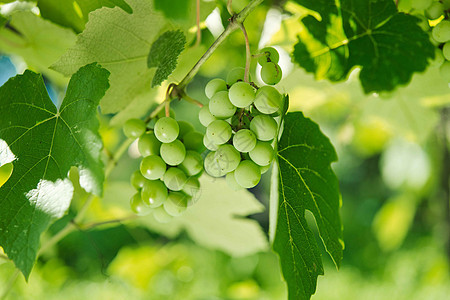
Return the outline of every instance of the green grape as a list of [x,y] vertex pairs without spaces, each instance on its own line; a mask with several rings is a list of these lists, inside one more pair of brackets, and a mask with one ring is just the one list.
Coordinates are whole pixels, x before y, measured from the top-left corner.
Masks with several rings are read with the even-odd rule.
[[145,183],[146,182],[148,181],[141,173],[139,170],[137,170],[131,175],[131,179],[130,180],[133,187],[138,190],[142,188]]
[[229,93],[229,99],[232,104],[237,107],[242,108],[246,107],[252,104],[254,100],[255,96],[255,92],[253,87],[248,83],[244,82],[240,81],[242,82],[237,82],[233,84],[230,88]]
[[270,164],[266,166],[261,166],[260,168],[261,174],[265,174],[270,168],[271,165]]
[[250,155],[251,160],[260,166],[266,166],[270,164],[273,159],[274,154],[274,150],[269,142],[264,142],[258,141],[256,145],[253,150],[249,152],[249,157]]
[[163,206],[159,206],[153,210],[153,217],[160,223],[166,223],[170,222],[173,218],[172,216],[167,213]]
[[278,83],[281,80],[282,76],[282,71],[278,64],[271,62],[266,62],[261,65],[261,77],[264,82],[269,85],[274,85]]
[[415,9],[416,10],[424,10],[428,8],[433,2],[433,0],[412,0],[411,5],[411,7]]
[[208,135],[204,135],[203,139],[203,143],[208,150],[212,151],[216,151],[218,149],[218,145],[217,145],[209,140],[207,136]]
[[[199,199],[200,193],[200,183],[197,177],[189,177],[182,191],[193,198],[191,199],[195,201]],[[194,204],[192,203],[187,203],[190,204]]]
[[173,191],[181,191],[184,186],[187,180],[187,176],[186,175],[181,169],[174,167],[168,169],[164,175],[163,180],[167,188]]
[[141,197],[143,202],[148,206],[152,208],[154,208],[162,205],[167,198],[168,194],[168,192],[167,188],[162,181],[158,180],[154,180],[150,181],[147,181],[144,185],[141,192]]
[[203,159],[201,155],[197,152],[193,151],[187,151],[185,158],[179,167],[182,170],[189,176],[194,176],[200,173],[203,169]]
[[165,202],[164,203],[164,208],[167,213],[172,216],[179,216],[187,209],[187,205],[189,196],[181,192],[170,192]]
[[152,209],[145,205],[141,198],[141,194],[138,192],[130,199],[130,206],[132,211],[136,214],[140,216],[144,216],[150,213]]
[[230,86],[237,82],[238,81],[243,81],[244,79],[245,73],[245,69],[241,67],[239,67],[232,69],[228,74],[226,79],[226,83]]
[[130,119],[124,124],[123,129],[123,131],[125,135],[129,138],[131,138],[135,139],[144,134],[146,130],[146,126],[145,122],[139,119]]
[[141,136],[138,141],[138,147],[140,154],[144,157],[151,155],[159,155],[160,151],[161,142],[158,140],[153,132],[147,132],[147,133]]
[[160,179],[165,174],[166,170],[166,165],[162,159],[158,156],[154,155],[149,155],[151,156],[144,157],[140,164],[140,171],[145,178],[152,180]]
[[221,171],[217,162],[215,158],[216,151],[212,151],[205,157],[204,164],[204,168],[207,174],[208,174],[213,177],[220,177],[224,175]]
[[243,189],[243,187],[239,185],[236,181],[234,173],[234,171],[233,171],[226,174],[226,180],[227,184],[232,190],[237,191]]
[[446,61],[441,65],[440,70],[441,77],[449,83],[450,83],[450,61]]
[[193,150],[198,152],[202,152],[204,149],[203,141],[203,137],[204,137],[202,133],[194,131],[192,131],[183,136],[183,141],[185,146],[187,150]]
[[177,121],[177,122],[179,126],[179,136],[182,137],[189,132],[194,131],[194,128],[192,124],[185,121]]
[[444,14],[444,6],[442,3],[438,2],[434,2],[426,9],[425,14],[425,15],[428,19],[433,20],[437,19]]
[[251,188],[255,186],[259,183],[261,177],[260,168],[260,167],[253,162],[249,160],[243,160],[236,169],[234,173],[234,176],[237,183],[244,188]]
[[432,30],[432,36],[437,42],[441,43],[445,43],[450,40],[450,21],[446,20],[442,20],[440,23],[435,26]]
[[211,113],[208,105],[205,105],[200,109],[199,114],[199,120],[202,125],[206,127],[212,122],[216,120],[216,119]]
[[236,107],[231,103],[229,99],[228,92],[224,91],[219,91],[221,92],[216,93],[211,99],[209,103],[209,109],[212,115],[217,118],[220,119],[225,119],[233,116],[236,111]]
[[220,145],[219,147],[215,154],[214,159],[219,169],[221,174],[223,175],[236,169],[236,168],[239,164],[241,160],[241,158],[240,153],[230,144]]
[[276,137],[277,131],[277,124],[275,120],[271,117],[266,115],[258,115],[254,117],[250,123],[250,128],[255,134],[258,140],[265,141],[269,141]]
[[261,48],[260,53],[265,54],[265,55],[258,57],[258,63],[261,65],[266,62],[271,62],[278,63],[279,59],[279,54],[277,50],[275,48],[271,47],[266,47],[262,49]]
[[220,91],[227,91],[227,86],[226,82],[222,79],[218,78],[214,79],[212,79],[212,80],[208,82],[205,88],[205,93],[208,98],[211,99],[214,95],[215,94]]
[[184,145],[183,144],[180,140],[176,140],[170,143],[163,143],[160,150],[161,156],[165,163],[171,166],[175,166],[180,164],[184,159],[186,154],[186,150]]
[[230,124],[225,121],[221,120],[216,120],[209,125],[206,130],[206,135],[208,139],[208,140],[217,145],[220,145],[225,143],[230,139],[232,134],[232,130]]
[[237,132],[236,133],[233,138],[233,146],[240,152],[246,153],[247,152],[251,151],[255,147],[257,140],[256,141],[256,136],[251,130],[247,129],[242,129]]
[[450,41],[446,43],[445,43],[442,50],[443,56],[444,56],[446,60],[450,61]]
[[168,143],[172,142],[178,137],[179,133],[179,127],[178,122],[174,119],[170,117],[164,117],[157,120],[154,127],[154,133],[158,140],[164,143]]
[[278,91],[278,90],[273,87],[269,86],[263,86],[257,91],[256,96],[254,103],[255,107],[263,114],[272,114],[279,111],[282,104],[282,95]]

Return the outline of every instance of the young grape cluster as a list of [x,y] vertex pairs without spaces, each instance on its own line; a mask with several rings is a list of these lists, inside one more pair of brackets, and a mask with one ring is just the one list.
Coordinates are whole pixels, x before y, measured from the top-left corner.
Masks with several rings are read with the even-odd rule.
[[[275,118],[279,115],[283,102],[283,97],[274,87],[266,86],[258,88],[252,83],[244,82],[244,68],[237,68],[230,71],[226,81],[218,78],[212,80],[205,86],[205,94],[210,99],[209,104],[204,106],[199,113],[199,120],[206,128],[206,133],[204,137],[204,145],[211,151],[205,156],[204,167],[206,172],[213,177],[226,176],[226,181],[232,189],[252,188],[258,184],[262,174],[267,171],[274,157],[274,150],[271,143],[278,133],[278,124]],[[261,74],[267,74],[261,77],[268,84],[275,84],[281,79],[281,71],[273,72],[266,68],[270,64],[270,68],[277,69],[278,54],[274,48],[265,48]]]
[[431,30],[431,41],[437,46],[436,55],[436,63],[440,65],[440,72],[443,79],[450,83],[450,9],[450,0],[442,0],[438,1],[434,0],[412,0],[411,4],[414,9],[420,11],[424,11],[424,19],[421,25],[425,30],[429,30],[429,20],[436,24]]
[[171,217],[181,215],[187,208],[198,200],[200,185],[198,178],[203,171],[203,159],[200,153],[204,151],[203,140],[203,134],[196,132],[191,124],[183,121],[176,121],[173,117],[163,117],[157,119],[152,130],[147,128],[146,123],[139,119],[131,119],[126,122],[123,128],[125,135],[130,138],[138,139],[138,149],[143,158],[140,163],[140,169],[135,171],[131,177],[131,183],[137,191],[130,201],[131,210],[139,215],[145,215],[151,212],[158,221],[166,223]]

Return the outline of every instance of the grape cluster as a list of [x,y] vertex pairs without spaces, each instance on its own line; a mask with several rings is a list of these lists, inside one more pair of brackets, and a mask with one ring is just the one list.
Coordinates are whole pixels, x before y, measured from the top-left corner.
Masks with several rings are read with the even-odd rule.
[[204,151],[203,140],[203,134],[196,132],[191,124],[183,121],[177,121],[173,118],[162,116],[155,121],[154,128],[148,130],[145,122],[139,119],[131,119],[126,122],[123,129],[126,136],[138,140],[138,149],[143,158],[140,163],[140,169],[135,171],[131,177],[131,183],[138,192],[131,199],[130,204],[132,211],[139,215],[145,215],[153,211],[154,217],[161,222],[167,222],[171,217],[181,215],[187,208],[198,200],[200,185],[198,178],[203,171],[203,159],[200,153]]
[[449,21],[450,13],[450,0],[442,0],[438,1],[434,0],[412,0],[411,6],[416,10],[424,11],[424,19],[421,24],[423,29],[429,30],[429,20],[434,21],[433,23],[437,23],[431,30],[431,41],[437,46],[436,55],[436,63],[440,65],[440,72],[443,79],[450,83],[450,19]]
[[[211,151],[205,156],[204,167],[206,172],[213,177],[226,176],[227,183],[233,189],[252,188],[258,184],[262,174],[267,171],[274,157],[274,151],[271,141],[277,137],[278,125],[276,118],[280,113],[284,97],[273,87],[265,86],[258,88],[252,83],[244,82],[244,68],[237,68],[230,71],[226,81],[218,78],[212,80],[205,86],[205,93],[210,100],[199,112],[199,120],[206,129],[206,133],[203,140],[205,147]],[[269,63],[279,68],[273,61],[278,61],[278,54],[274,48],[268,48],[263,65]],[[266,83],[274,84],[279,81],[282,72],[278,72],[275,79],[262,76]]]

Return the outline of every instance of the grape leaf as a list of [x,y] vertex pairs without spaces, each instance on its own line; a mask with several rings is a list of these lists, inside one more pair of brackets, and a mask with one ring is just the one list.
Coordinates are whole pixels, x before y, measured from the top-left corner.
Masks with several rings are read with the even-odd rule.
[[186,42],[186,38],[183,32],[179,30],[170,30],[172,31],[167,31],[160,36],[152,45],[149,53],[147,62],[148,68],[157,67],[155,74],[152,81],[152,87],[159,85],[175,70],[177,63],[177,58],[184,49]]
[[41,76],[28,70],[22,75],[18,75],[5,83],[0,89],[0,109],[3,115],[0,121],[0,164],[13,160],[14,170],[10,178],[0,189],[0,244],[27,279],[30,273],[37,254],[40,234],[46,229],[52,219],[61,217],[69,206],[73,191],[73,187],[67,175],[72,165],[80,169],[80,184],[84,189],[97,195],[101,194],[104,177],[103,166],[100,156],[102,145],[98,130],[97,109],[98,103],[109,86],[108,80],[109,72],[95,64],[91,64],[80,69],[70,80],[64,101],[58,110],[49,98]]
[[133,12],[130,6],[123,0],[46,0],[38,0],[37,5],[43,18],[47,19],[57,24],[74,29],[78,33],[84,30],[85,24],[88,20],[88,16],[90,12],[102,7],[107,7],[112,8],[116,6],[120,7],[125,11],[130,14]]
[[330,164],[338,159],[333,147],[326,136],[324,136],[316,124],[299,112],[286,114],[284,121],[284,130],[278,146],[277,158],[279,179],[278,186],[278,216],[273,246],[274,250],[279,254],[284,277],[288,284],[289,298],[294,300],[307,299],[315,292],[318,275],[323,275],[323,267],[318,246],[314,236],[308,225],[305,215],[305,210],[309,210],[314,216],[320,235],[327,250],[338,268],[343,254],[342,227],[339,215],[340,197],[337,179],[331,168]]
[[304,28],[299,34],[299,42],[294,46],[293,59],[308,72],[315,73],[317,80],[326,78],[332,81],[338,81],[345,80],[350,72],[356,67],[361,67],[359,77],[365,93],[387,91],[393,90],[396,86],[405,84],[409,82],[414,72],[424,71],[428,64],[428,60],[434,57],[434,47],[431,43],[427,34],[417,25],[418,18],[398,12],[393,0],[360,1],[350,0],[340,0],[338,7],[335,1],[294,0],[298,3],[320,14],[321,21],[310,15],[303,18],[301,22]]

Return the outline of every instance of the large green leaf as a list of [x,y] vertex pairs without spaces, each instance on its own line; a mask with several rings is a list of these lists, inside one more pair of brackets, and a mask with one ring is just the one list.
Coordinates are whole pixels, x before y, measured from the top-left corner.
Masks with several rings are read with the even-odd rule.
[[323,274],[323,267],[318,246],[313,233],[309,228],[305,215],[306,210],[310,211],[314,216],[321,237],[326,249],[338,268],[343,254],[342,227],[339,215],[340,201],[340,195],[337,179],[331,168],[330,164],[338,159],[333,147],[327,137],[323,135],[318,126],[299,112],[286,114],[284,121],[284,130],[278,146],[277,158],[279,179],[278,186],[278,200],[270,203],[278,203],[277,222],[273,247],[275,251],[279,254],[284,277],[288,284],[290,300],[309,299],[316,289],[317,277]]
[[0,189],[0,244],[24,275],[28,277],[36,258],[40,235],[47,227],[52,219],[61,217],[69,206],[73,191],[73,187],[67,176],[72,165],[80,169],[80,184],[84,189],[97,195],[101,195],[104,177],[103,166],[100,156],[102,145],[98,130],[97,109],[99,101],[109,86],[108,80],[109,72],[95,64],[91,64],[82,68],[71,78],[64,101],[59,109],[54,106],[47,93],[41,76],[28,70],[23,75],[19,75],[11,79],[0,88],[0,110],[2,114],[0,121],[0,166],[13,160],[14,170],[10,178]]
[[317,79],[327,78],[332,81],[344,81],[355,67],[361,67],[359,77],[363,88],[366,93],[372,92],[389,91],[400,85],[408,83],[414,73],[424,71],[428,64],[428,60],[434,57],[434,46],[430,43],[428,35],[417,25],[418,19],[412,16],[397,12],[394,1],[390,0],[370,0],[365,1],[351,0],[330,1],[294,0],[298,3],[320,14],[321,21],[312,16],[307,16],[302,19],[303,30],[299,34],[299,40],[294,49],[293,56],[295,61],[309,72],[315,73]]

